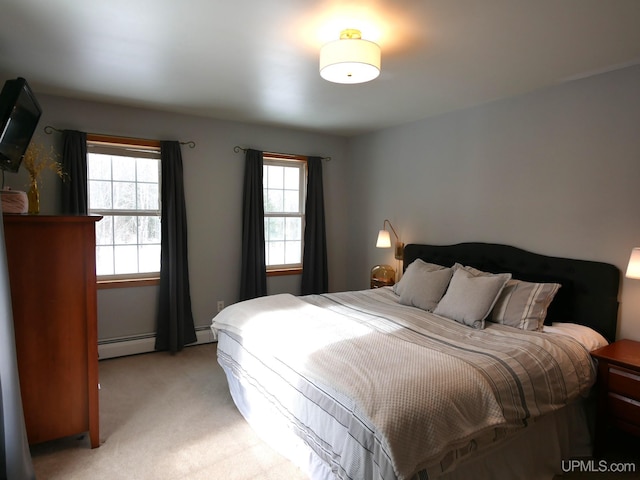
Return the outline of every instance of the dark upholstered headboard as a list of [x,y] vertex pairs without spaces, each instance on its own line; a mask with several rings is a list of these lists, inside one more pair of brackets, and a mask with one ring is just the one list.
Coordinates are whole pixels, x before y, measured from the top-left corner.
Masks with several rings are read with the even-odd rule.
[[562,285],[549,308],[545,323],[558,322],[571,322],[588,326],[599,332],[610,341],[614,341],[616,336],[618,313],[618,293],[621,274],[618,268],[613,265],[599,262],[553,257],[532,253],[515,247],[497,244],[483,243],[459,243],[461,244],[439,246],[435,245],[409,244],[404,247],[404,269],[417,257],[428,262],[450,267],[456,262],[494,273],[510,272],[515,279],[540,282],[554,282]]

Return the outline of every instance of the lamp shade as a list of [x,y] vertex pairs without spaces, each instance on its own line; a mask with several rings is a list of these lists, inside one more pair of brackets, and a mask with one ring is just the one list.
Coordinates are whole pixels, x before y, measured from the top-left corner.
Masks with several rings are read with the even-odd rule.
[[626,273],[626,278],[640,279],[640,246],[632,249]]
[[388,231],[383,229],[384,230],[379,230],[376,246],[378,248],[389,248],[391,247],[391,243],[390,234]]
[[321,48],[319,69],[321,77],[330,82],[346,84],[352,84],[368,82],[379,76],[381,61],[380,47],[375,43],[362,39],[360,30],[349,29],[341,32],[340,39],[326,44]]

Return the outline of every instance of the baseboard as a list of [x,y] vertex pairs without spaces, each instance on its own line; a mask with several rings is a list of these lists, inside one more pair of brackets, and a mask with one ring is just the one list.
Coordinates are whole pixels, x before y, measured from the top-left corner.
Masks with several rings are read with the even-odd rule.
[[[98,342],[98,355],[100,360],[143,353],[147,353],[155,351],[155,334],[107,340]],[[217,340],[214,334],[209,327],[198,327],[196,331],[197,342],[188,346],[215,342]]]

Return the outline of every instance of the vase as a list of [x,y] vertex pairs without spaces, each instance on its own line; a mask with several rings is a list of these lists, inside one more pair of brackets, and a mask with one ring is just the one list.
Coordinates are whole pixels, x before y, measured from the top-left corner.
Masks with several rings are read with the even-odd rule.
[[40,207],[39,202],[39,192],[37,180],[32,178],[30,184],[29,190],[27,194],[28,200],[28,214],[39,214]]

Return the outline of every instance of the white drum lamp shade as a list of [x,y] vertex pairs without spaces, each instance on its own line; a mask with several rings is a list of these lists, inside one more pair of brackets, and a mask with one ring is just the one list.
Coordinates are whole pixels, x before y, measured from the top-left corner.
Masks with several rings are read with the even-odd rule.
[[342,30],[339,40],[333,41],[323,46],[320,52],[320,63],[319,67],[321,77],[330,82],[345,84],[354,84],[368,82],[378,77],[380,73],[381,57],[380,47],[376,43],[362,39],[360,31],[353,29]]

